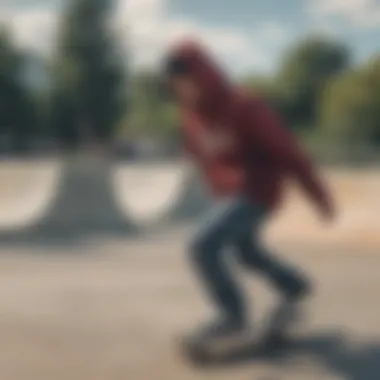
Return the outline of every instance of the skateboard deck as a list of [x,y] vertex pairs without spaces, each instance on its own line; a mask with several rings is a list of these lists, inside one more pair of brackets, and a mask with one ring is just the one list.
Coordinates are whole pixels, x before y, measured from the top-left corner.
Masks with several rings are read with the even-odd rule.
[[252,333],[247,332],[247,335],[244,336],[212,341],[205,341],[185,340],[182,344],[182,351],[188,359],[195,364],[204,365],[226,361],[239,353],[244,353],[248,352],[252,355],[257,356],[264,356],[274,354],[285,347],[291,338],[284,335],[273,335],[267,334],[258,336]]
[[182,352],[194,363],[202,365],[219,362],[224,360],[228,357],[238,353],[247,352],[254,356],[261,356],[272,355],[289,346],[292,339],[291,330],[299,319],[294,310],[284,305],[279,305],[269,314],[269,318],[267,318],[264,326],[256,332],[248,328],[242,331],[237,334],[221,338],[207,339],[203,339],[200,337],[193,337],[185,338],[181,343]]

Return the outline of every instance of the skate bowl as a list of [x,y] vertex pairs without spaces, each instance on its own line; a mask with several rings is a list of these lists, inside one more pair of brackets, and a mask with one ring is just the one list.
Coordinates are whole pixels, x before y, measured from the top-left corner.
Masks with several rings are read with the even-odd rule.
[[[197,173],[185,164],[180,162],[160,163],[116,163],[93,159],[52,160],[48,162],[0,162],[0,241],[15,240],[25,238],[66,235],[84,236],[95,234],[130,236],[136,233],[148,236],[153,229],[175,230],[180,226],[191,222],[212,205]],[[347,169],[337,168],[323,170],[336,198],[339,212],[337,221],[332,225],[325,225],[318,220],[314,211],[297,189],[289,189],[285,205],[267,226],[266,235],[268,239],[286,243],[296,242],[300,244],[328,244],[366,247],[380,246],[380,169]]]

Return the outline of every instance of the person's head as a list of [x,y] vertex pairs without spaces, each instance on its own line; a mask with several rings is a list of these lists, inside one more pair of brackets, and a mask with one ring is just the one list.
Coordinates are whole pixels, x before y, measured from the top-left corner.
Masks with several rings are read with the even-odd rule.
[[176,99],[186,107],[209,107],[216,104],[225,96],[228,91],[228,85],[217,66],[203,48],[194,42],[187,41],[178,45],[171,51],[164,64],[164,79],[170,90]]
[[201,100],[201,89],[197,84],[191,69],[191,65],[187,61],[180,57],[169,57],[165,65],[165,79],[166,83],[175,97],[179,102],[189,106],[194,106]]

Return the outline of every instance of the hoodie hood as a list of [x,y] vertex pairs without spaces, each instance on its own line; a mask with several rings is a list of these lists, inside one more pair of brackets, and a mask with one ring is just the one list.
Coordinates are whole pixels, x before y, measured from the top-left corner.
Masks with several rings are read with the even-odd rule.
[[178,44],[170,51],[168,60],[180,60],[188,67],[189,74],[193,79],[201,92],[201,100],[199,106],[200,110],[206,112],[212,112],[214,109],[219,108],[228,101],[231,88],[226,77],[225,77],[220,69],[203,47],[195,42],[190,40],[186,40]]

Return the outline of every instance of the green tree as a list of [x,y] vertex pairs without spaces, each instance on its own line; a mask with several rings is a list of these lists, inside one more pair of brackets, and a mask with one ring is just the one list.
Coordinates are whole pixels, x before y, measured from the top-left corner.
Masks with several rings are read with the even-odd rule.
[[70,0],[68,7],[64,15],[58,43],[58,51],[53,64],[53,71],[54,83],[52,96],[51,119],[52,126],[60,139],[68,145],[78,145],[89,139],[107,143],[112,139],[121,118],[124,114],[127,101],[126,71],[121,51],[110,28],[110,13],[113,5],[111,0]]
[[242,85],[250,90],[252,94],[258,95],[271,103],[276,104],[279,95],[278,90],[276,83],[272,77],[257,75],[250,75],[245,77],[241,81]]
[[148,134],[154,136],[164,136],[168,137],[176,133],[177,121],[177,111],[175,106],[168,100],[163,92],[162,86],[156,73],[148,72],[140,72],[134,77],[132,86],[131,109],[129,121],[129,127],[139,134]]
[[24,80],[25,64],[25,57],[22,52],[17,50],[14,46],[10,33],[4,26],[0,31],[0,134],[9,136],[12,149],[23,150],[28,146],[30,139],[37,130],[37,121],[34,97]]
[[302,41],[292,48],[285,56],[276,80],[286,115],[292,124],[301,125],[314,125],[317,110],[316,106],[318,103],[326,83],[333,77],[339,74],[350,66],[350,56],[349,51],[344,45],[327,39],[316,37],[311,37]]
[[268,96],[270,97],[274,90],[274,85],[275,85],[272,77],[265,76],[259,75],[249,75],[241,79],[241,83],[246,87],[250,89],[252,93],[257,93],[261,95],[259,96]]
[[380,146],[380,100],[379,96],[380,90],[380,58],[372,59],[369,64],[345,74],[332,80],[326,88],[324,94],[321,104],[321,123],[326,134],[335,140],[350,147],[359,146]]
[[281,115],[286,118],[287,114],[287,110],[285,100],[280,91],[276,78],[265,76],[250,75],[246,77],[241,80],[242,85],[250,90],[252,94],[259,96],[261,98]]

